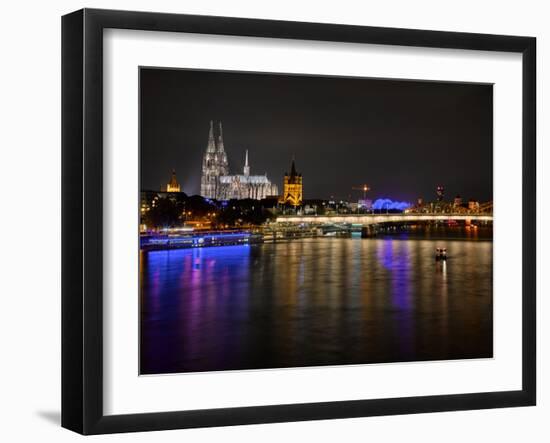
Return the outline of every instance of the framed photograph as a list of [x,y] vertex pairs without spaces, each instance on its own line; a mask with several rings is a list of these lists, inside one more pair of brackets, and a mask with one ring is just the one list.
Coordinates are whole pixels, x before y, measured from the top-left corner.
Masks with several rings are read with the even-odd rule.
[[62,169],[63,175],[62,426],[83,434],[93,434],[523,406],[536,404],[536,287],[535,82],[536,38],[218,17],[84,9],[62,17]]

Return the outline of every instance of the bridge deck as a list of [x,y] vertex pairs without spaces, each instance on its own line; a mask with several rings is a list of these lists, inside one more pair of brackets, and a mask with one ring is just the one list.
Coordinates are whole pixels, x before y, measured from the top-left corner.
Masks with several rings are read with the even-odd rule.
[[286,215],[277,217],[276,223],[291,223],[295,224],[302,223],[320,224],[333,223],[347,223],[368,225],[373,224],[389,223],[413,221],[445,221],[449,220],[462,221],[493,221],[493,216],[488,214],[412,214],[353,214],[323,215],[310,215],[306,216],[296,215]]

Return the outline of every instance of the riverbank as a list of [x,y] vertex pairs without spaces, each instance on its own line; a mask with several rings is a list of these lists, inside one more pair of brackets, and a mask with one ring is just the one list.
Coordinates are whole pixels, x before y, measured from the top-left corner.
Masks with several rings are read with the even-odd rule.
[[191,231],[167,233],[149,233],[140,235],[140,250],[183,249],[218,246],[234,246],[252,244],[288,242],[308,238],[388,238],[398,240],[413,240],[418,239],[472,241],[493,241],[493,231],[492,226],[416,226],[392,226],[382,227],[373,231],[369,231],[368,235],[358,229],[340,229],[327,232],[319,228],[283,229],[278,230],[268,229],[255,231],[247,230]]

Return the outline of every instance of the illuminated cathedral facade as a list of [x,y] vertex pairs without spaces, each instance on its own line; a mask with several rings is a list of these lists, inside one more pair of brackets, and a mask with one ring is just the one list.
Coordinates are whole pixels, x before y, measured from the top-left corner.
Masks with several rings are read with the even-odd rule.
[[202,166],[200,195],[206,198],[221,200],[238,199],[245,199],[250,198],[259,200],[270,196],[274,196],[278,195],[278,187],[268,179],[267,174],[261,175],[251,175],[248,159],[248,149],[245,154],[245,160],[242,174],[232,175],[229,174],[229,165],[227,155],[224,149],[222,122],[219,123],[217,137],[215,136],[213,123],[211,120],[207,146],[203,157]]

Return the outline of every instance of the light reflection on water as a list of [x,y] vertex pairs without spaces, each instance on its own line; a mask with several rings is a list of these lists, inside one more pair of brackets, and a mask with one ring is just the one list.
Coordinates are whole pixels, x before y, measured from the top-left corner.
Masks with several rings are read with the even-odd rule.
[[[237,369],[266,368],[488,357],[492,357],[492,241],[478,241],[317,238],[272,244],[141,252],[141,374]],[[448,262],[435,262],[434,250],[442,245],[448,249]]]

